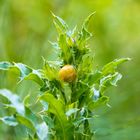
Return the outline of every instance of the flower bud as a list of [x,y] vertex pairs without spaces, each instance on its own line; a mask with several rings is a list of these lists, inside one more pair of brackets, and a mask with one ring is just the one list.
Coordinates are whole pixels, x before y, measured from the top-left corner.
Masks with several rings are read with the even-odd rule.
[[67,82],[73,82],[76,78],[76,72],[75,68],[71,65],[66,65],[60,69],[59,73],[59,77],[62,81]]

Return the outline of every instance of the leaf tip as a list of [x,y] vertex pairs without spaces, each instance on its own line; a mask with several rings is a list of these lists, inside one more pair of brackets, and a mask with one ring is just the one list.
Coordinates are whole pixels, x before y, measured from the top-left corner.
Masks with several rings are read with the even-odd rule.
[[56,17],[56,15],[50,10],[51,15],[54,17]]

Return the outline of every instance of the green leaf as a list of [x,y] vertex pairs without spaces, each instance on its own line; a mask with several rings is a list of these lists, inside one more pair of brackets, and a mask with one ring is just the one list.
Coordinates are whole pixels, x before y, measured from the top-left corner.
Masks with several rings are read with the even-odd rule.
[[100,80],[100,79],[102,75],[101,71],[95,71],[94,73],[90,73],[85,80],[87,80],[85,82],[92,86],[93,84]]
[[73,133],[72,124],[67,120],[64,110],[65,112],[65,107],[63,103],[62,102],[62,101],[56,99],[52,94],[47,93],[43,95],[40,98],[40,100],[47,101],[45,102],[49,103],[49,110],[48,110],[49,112],[54,114],[56,116],[58,124],[56,122],[56,126],[55,127],[57,131],[56,130],[56,135],[61,138],[65,140],[69,140],[73,139]]
[[7,70],[13,65],[11,63],[7,62],[0,62],[0,70]]
[[93,100],[96,102],[100,97],[100,91],[93,87],[93,90],[92,88],[94,95],[93,96]]
[[82,28],[83,28],[87,29],[88,27],[89,22],[90,20],[96,12],[94,12],[90,14],[84,21]]
[[97,101],[93,100],[88,103],[88,108],[91,112],[92,111],[96,108],[108,103],[109,99],[109,97],[105,96],[101,96],[103,97],[100,97]]
[[85,117],[81,117],[79,118],[78,118],[73,122],[76,127],[83,123],[86,119]]
[[32,112],[30,108],[26,107],[25,108],[25,112],[24,117],[26,117],[28,119],[35,125],[38,123],[38,118],[36,114]]
[[[87,27],[88,29],[88,25],[90,20],[95,13],[95,12],[91,14],[85,19],[85,20],[82,26],[82,29],[79,35],[79,43],[78,43],[81,47],[81,45],[85,46],[86,45],[85,42],[86,41],[93,35],[88,31]],[[83,45],[83,43],[84,43],[84,44]]]
[[25,117],[18,114],[14,117],[16,117],[16,119],[18,122],[19,123],[25,126],[30,129],[35,133],[36,131],[36,129],[32,121]]
[[43,58],[44,64],[44,70],[45,78],[50,79],[48,80],[52,80],[57,79],[58,73],[57,75],[58,71],[57,68],[56,67],[56,66],[52,65],[54,64],[51,64],[44,59]]
[[23,102],[25,107],[26,105],[27,107],[30,106],[29,99],[30,101],[30,94],[27,94],[24,98]]
[[69,47],[66,41],[66,35],[65,34],[61,34],[59,38],[59,46],[61,49],[61,56],[64,61],[64,63],[69,64],[70,64],[70,60],[72,56],[71,54],[70,47],[70,45]]
[[42,74],[41,70],[36,70],[32,69],[29,67],[21,63],[14,63],[14,66],[12,66],[18,68],[18,69],[20,72],[20,77],[21,81],[25,79],[26,80],[32,80],[36,82],[37,83],[42,86],[43,84],[43,82],[41,78],[41,74]]
[[60,49],[57,42],[53,42],[49,41],[49,42],[56,51],[59,51]]
[[21,80],[32,72],[32,69],[25,65],[21,63],[15,63],[14,62],[13,67],[17,68],[20,72],[20,76]]
[[118,65],[127,61],[132,60],[129,58],[122,58],[120,59],[116,59],[113,61],[105,65],[102,69],[102,75],[106,75],[109,74],[114,73]]
[[29,67],[28,66],[21,63],[16,63],[4,62],[0,62],[0,70],[12,70],[16,72],[18,71],[20,74],[20,82],[25,79],[28,80],[32,80],[39,84],[41,86],[44,84],[42,78],[42,71],[40,70],[35,70]]
[[32,72],[28,75],[24,77],[23,76],[23,81],[24,79],[27,80],[31,80],[36,82],[37,83],[41,86],[43,86],[44,83],[41,77],[42,77],[41,73],[42,75],[42,71],[40,70],[32,70]]
[[18,113],[23,115],[25,112],[24,106],[21,101],[19,97],[20,96],[18,96],[15,94],[14,94],[10,91],[6,89],[1,89],[0,91],[0,95],[6,98],[10,103],[11,104],[7,104],[7,106],[15,108]]
[[15,107],[11,104],[2,104],[4,108],[4,110],[5,108],[8,113],[13,115],[13,114],[17,113],[17,111]]
[[69,30],[67,33],[68,37],[70,37],[74,39],[75,37],[76,39],[77,33],[77,26],[76,26],[72,29],[74,30]]
[[68,30],[68,26],[63,19],[57,16],[53,13],[52,14],[54,18],[54,24],[59,34],[60,33],[64,33]]
[[110,80],[111,85],[116,86],[117,86],[117,83],[120,79],[121,81],[122,75],[121,74],[117,72],[112,78],[111,82]]
[[48,140],[48,127],[44,121],[43,123],[39,124],[36,126],[37,132],[37,133],[39,140]]
[[81,81],[79,81],[78,80],[76,89],[75,94],[72,95],[72,102],[75,102],[80,99],[81,96],[84,98],[83,94],[86,93],[87,94],[90,87],[89,88],[88,84]]
[[77,108],[73,108],[69,109],[66,113],[66,114],[68,117],[77,112],[78,111],[80,110]]
[[106,75],[108,76],[103,77],[100,81],[99,89],[101,94],[103,95],[103,93],[106,89],[107,88],[112,85],[113,86],[117,86],[117,82],[122,78],[122,75],[120,73],[116,72],[117,73]]
[[[84,55],[83,54],[82,60],[78,68],[79,73],[83,75],[83,73],[88,73],[93,71],[93,53],[88,53]],[[87,66],[88,66],[88,67],[87,68]]]
[[46,115],[45,115],[41,117],[43,118],[43,119],[49,127],[49,129],[54,128],[54,121],[50,116]]
[[63,85],[63,89],[64,95],[68,104],[69,103],[71,102],[71,98],[72,92],[70,87],[69,84],[65,83]]
[[92,35],[89,31],[88,33],[88,30],[84,28],[83,27],[81,34],[81,43],[83,40],[83,42],[89,39]]
[[48,103],[42,100],[39,102],[42,104],[44,112],[45,111],[49,110],[48,109]]
[[18,125],[18,123],[14,117],[12,116],[6,116],[2,118],[0,118],[0,119],[2,122],[10,126],[14,126]]
[[[6,98],[10,103],[9,104],[5,104],[3,105],[9,108],[12,108],[16,110],[16,114],[14,119],[14,116],[12,119],[11,117],[11,122],[13,118],[13,121],[18,122],[18,123],[23,125],[27,127],[28,128],[29,128],[35,133],[36,131],[35,126],[37,123],[37,119],[36,115],[28,108],[23,106],[25,105],[21,102],[21,101],[19,97],[15,94],[11,93],[9,90],[3,89],[4,90],[0,90],[0,95]],[[6,122],[6,117],[5,120]],[[8,122],[8,117],[7,120]],[[4,121],[3,119],[2,121]]]

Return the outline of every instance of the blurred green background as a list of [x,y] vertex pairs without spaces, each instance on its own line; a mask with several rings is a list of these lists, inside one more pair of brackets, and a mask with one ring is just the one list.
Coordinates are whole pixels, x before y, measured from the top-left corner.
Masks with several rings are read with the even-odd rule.
[[[86,17],[92,12],[96,11],[94,18],[90,23],[89,30],[93,33],[94,37],[89,42],[95,53],[95,65],[102,66],[113,59],[123,57],[128,57],[132,58],[132,61],[124,64],[119,69],[124,76],[117,88],[110,88],[106,93],[110,98],[110,102],[111,108],[106,107],[102,108],[96,113],[100,116],[95,119],[94,125],[96,133],[95,136],[95,140],[140,140],[140,108],[139,110],[140,102],[140,50],[140,0],[50,0],[4,0],[0,0],[0,61],[11,61],[24,63],[35,68],[40,68],[42,65],[42,60],[41,56],[45,57],[48,60],[55,60],[55,52],[47,40],[55,41],[57,36],[52,20],[52,17],[50,11],[52,11],[57,15],[63,18],[69,25],[71,29],[76,25],[80,26],[85,17]],[[17,85],[17,80],[16,75],[0,71],[0,88],[7,88],[19,94],[22,98],[29,93],[34,97],[38,92],[38,86],[34,83],[27,81]],[[21,139],[20,135],[12,129],[0,123],[0,140],[12,140]],[[0,117],[4,113],[0,107]]]

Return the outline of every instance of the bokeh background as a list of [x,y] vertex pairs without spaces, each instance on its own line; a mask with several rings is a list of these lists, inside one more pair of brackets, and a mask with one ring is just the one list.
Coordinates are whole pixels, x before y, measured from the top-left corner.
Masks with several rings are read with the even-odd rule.
[[[101,67],[108,62],[116,58],[125,57],[129,57],[133,59],[118,68],[122,73],[124,75],[117,88],[110,88],[106,93],[110,98],[110,102],[111,108],[106,107],[99,109],[97,113],[100,117],[95,118],[94,125],[96,134],[95,135],[95,140],[140,140],[140,67],[140,0],[37,0],[0,0],[0,61],[8,61],[21,62],[35,68],[40,68],[42,65],[42,60],[41,56],[45,57],[48,60],[55,60],[55,54],[53,49],[47,40],[55,41],[57,36],[52,20],[52,17],[50,11],[52,11],[57,15],[63,18],[69,25],[71,29],[77,24],[79,27],[84,19],[86,17],[92,12],[97,11],[89,26],[89,30],[93,33],[94,37],[89,41],[90,45],[94,51],[95,57],[95,64]],[[17,85],[17,78],[15,74],[0,71],[0,88],[7,88],[18,94],[23,98],[28,94],[31,94],[33,98],[38,92],[38,86],[34,83],[27,81]],[[0,140],[12,140],[21,139],[20,135],[17,135],[21,132],[16,132],[11,128],[4,125],[0,122]],[[0,107],[0,117],[4,112]]]

